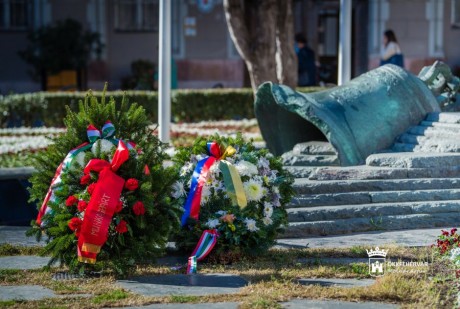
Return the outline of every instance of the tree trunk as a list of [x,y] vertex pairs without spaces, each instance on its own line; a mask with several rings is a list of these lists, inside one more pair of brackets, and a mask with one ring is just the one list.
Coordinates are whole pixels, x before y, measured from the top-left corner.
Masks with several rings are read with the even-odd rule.
[[294,48],[294,20],[292,8],[292,1],[278,0],[278,14],[277,19],[276,42],[276,59],[277,77],[280,84],[284,84],[294,88],[297,86],[298,76],[298,60]]
[[[260,84],[267,81],[278,83],[282,82],[292,86],[296,86],[297,76],[296,57],[294,52],[292,4],[290,0],[286,1],[280,0],[224,0],[224,7],[228,26],[231,37],[239,53],[245,62],[249,71],[252,87],[255,92]],[[277,53],[280,60],[277,66]],[[279,11],[284,12],[279,15]]]

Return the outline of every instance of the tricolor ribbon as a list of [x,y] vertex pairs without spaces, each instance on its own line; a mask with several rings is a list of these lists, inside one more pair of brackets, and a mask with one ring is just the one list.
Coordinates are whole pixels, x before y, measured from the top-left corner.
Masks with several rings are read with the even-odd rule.
[[50,211],[48,204],[50,200],[53,201],[55,200],[54,192],[58,186],[61,182],[61,175],[70,167],[71,163],[76,156],[81,152],[85,151],[91,148],[93,143],[102,137],[103,139],[107,139],[116,145],[118,141],[112,138],[115,132],[115,129],[113,125],[110,121],[107,121],[102,128],[102,133],[96,128],[90,124],[87,129],[87,136],[89,141],[82,144],[71,150],[66,156],[62,163],[58,167],[52,180],[50,187],[40,208],[36,221],[37,225],[43,225],[42,219],[44,215]]
[[97,255],[107,239],[109,227],[121,194],[125,181],[122,177],[118,176],[116,172],[120,167],[129,157],[129,150],[126,144],[120,140],[117,149],[111,162],[99,159],[94,159],[90,160],[84,170],[84,174],[88,174],[92,171],[100,173],[93,193],[86,209],[81,230],[78,237],[78,260],[81,262],[95,264]]
[[187,274],[193,274],[197,272],[197,262],[202,260],[210,253],[217,242],[218,234],[216,228],[211,230],[207,230],[203,231],[199,241],[196,246],[192,254],[188,260],[187,270]]
[[241,179],[235,167],[229,161],[223,160],[227,157],[236,154],[236,149],[231,146],[228,146],[222,155],[219,146],[216,142],[208,142],[207,145],[208,157],[203,159],[198,162],[193,173],[192,178],[190,191],[188,195],[187,200],[184,206],[184,212],[181,221],[183,227],[186,223],[188,218],[190,217],[198,220],[201,202],[202,190],[208,176],[209,171],[212,165],[217,161],[219,161],[219,168],[223,175],[227,195],[230,197],[233,203],[243,208],[247,206],[247,202]]

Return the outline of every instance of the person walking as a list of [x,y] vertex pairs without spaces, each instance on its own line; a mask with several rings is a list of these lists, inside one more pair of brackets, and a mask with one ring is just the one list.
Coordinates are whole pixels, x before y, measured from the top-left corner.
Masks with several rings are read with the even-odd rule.
[[383,36],[383,40],[384,48],[381,57],[380,65],[391,64],[397,65],[404,68],[404,58],[394,32],[391,30],[386,30]]
[[313,50],[308,47],[306,38],[303,34],[299,33],[295,35],[296,48],[296,52],[298,59],[298,86],[312,86],[316,85],[316,71],[315,54]]

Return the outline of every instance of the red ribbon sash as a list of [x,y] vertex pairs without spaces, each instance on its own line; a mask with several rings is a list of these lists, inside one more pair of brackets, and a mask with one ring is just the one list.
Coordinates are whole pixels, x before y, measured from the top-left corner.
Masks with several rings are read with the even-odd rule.
[[117,150],[111,163],[98,159],[91,160],[85,168],[83,173],[87,174],[91,171],[99,172],[99,178],[86,210],[80,234],[78,240],[78,260],[82,262],[94,264],[96,261],[96,257],[102,247],[107,240],[109,227],[123,188],[125,180],[116,174],[117,169],[129,158],[129,151],[126,145],[120,140]]

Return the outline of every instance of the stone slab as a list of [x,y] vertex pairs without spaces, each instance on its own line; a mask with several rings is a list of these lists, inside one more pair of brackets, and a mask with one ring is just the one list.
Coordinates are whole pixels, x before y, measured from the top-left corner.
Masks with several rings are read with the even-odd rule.
[[0,257],[0,269],[17,269],[26,270],[35,269],[39,269],[47,265],[50,259],[49,257],[29,256],[8,256],[6,257]]
[[371,217],[362,217],[338,219],[332,219],[320,221],[290,222],[283,236],[285,238],[300,238],[309,235],[325,236],[328,235],[340,235],[344,234],[349,235],[353,233],[361,233],[373,231],[392,231],[414,229],[428,229],[448,226],[452,227],[457,226],[460,221],[460,212],[435,213],[422,213],[412,214],[390,215],[381,215],[377,213]]
[[298,155],[306,154],[321,155],[335,155],[337,154],[335,150],[332,145],[328,142],[314,141],[310,142],[308,142],[296,144],[293,149],[293,154]]
[[393,304],[389,304],[373,302],[352,302],[329,300],[316,300],[300,299],[296,299],[288,302],[281,303],[283,308],[294,309],[303,309],[307,308],[312,309],[370,309],[368,308],[377,309],[395,309],[400,307]]
[[16,168],[0,168],[0,180],[11,179],[27,179],[36,171],[34,167],[18,167]]
[[358,287],[364,287],[369,286],[375,283],[375,280],[371,279],[346,279],[334,278],[324,279],[306,278],[298,279],[298,283],[302,285],[318,285],[328,287],[343,287],[347,288]]
[[460,154],[456,153],[408,153],[402,152],[400,153],[382,153],[370,155],[366,160],[366,165],[371,166],[391,167],[398,168],[442,168],[446,166],[460,166]]
[[0,225],[0,244],[4,243],[8,243],[12,245],[29,246],[44,246],[45,243],[43,241],[39,243],[36,241],[34,237],[26,237],[25,232],[30,228],[27,226],[4,226]]
[[147,306],[131,307],[121,307],[124,309],[155,309],[159,308],[170,309],[182,309],[186,308],[191,309],[200,309],[204,308],[211,309],[237,309],[240,304],[233,302],[222,302],[218,303],[200,303],[194,304],[190,303],[184,304],[185,303],[174,304],[152,304]]
[[434,243],[435,239],[441,234],[441,229],[450,230],[451,226],[450,227],[430,229],[418,229],[395,231],[379,231],[337,236],[313,237],[309,237],[293,239],[278,239],[277,242],[276,248],[303,248],[307,247],[312,248],[328,248],[362,246],[369,246],[371,247],[380,246],[388,244],[393,244],[410,247],[424,246],[428,246]]
[[238,293],[242,287],[247,285],[247,281],[238,276],[227,274],[221,274],[217,274],[175,275],[170,275],[134,277],[128,280],[119,280],[118,283],[121,287],[132,291],[132,292],[147,296],[187,295],[192,295],[199,296],[215,294],[229,294]]
[[57,295],[53,291],[47,288],[41,286],[35,285],[24,285],[22,286],[0,286],[0,300],[4,301],[13,300],[41,300],[41,299],[54,297]]

